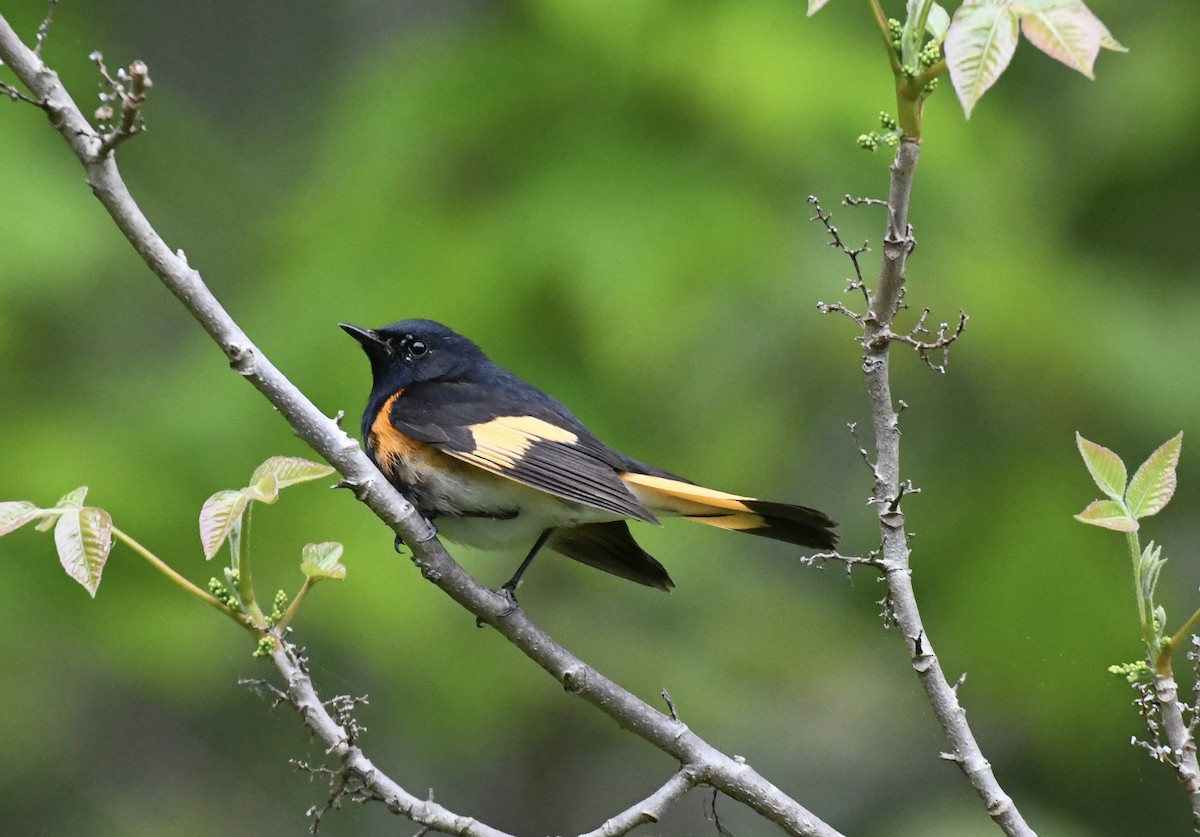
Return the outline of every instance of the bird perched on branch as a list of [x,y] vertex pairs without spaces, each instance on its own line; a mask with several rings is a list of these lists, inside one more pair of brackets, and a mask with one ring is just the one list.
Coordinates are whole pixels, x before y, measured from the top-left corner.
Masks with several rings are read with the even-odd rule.
[[714,527],[772,538],[807,547],[829,549],[836,545],[835,521],[815,509],[712,490],[640,462],[602,443],[560,402],[492,362],[475,343],[438,322],[410,318],[376,330],[344,323],[340,326],[360,343],[372,365],[373,385],[362,421],[362,436],[369,456],[382,472],[448,540],[484,548],[530,545],[525,559],[504,588],[511,596],[526,569],[543,547],[622,578],[664,590],[674,587],[665,568],[637,544],[627,526],[628,519],[657,523],[662,517],[681,517]]

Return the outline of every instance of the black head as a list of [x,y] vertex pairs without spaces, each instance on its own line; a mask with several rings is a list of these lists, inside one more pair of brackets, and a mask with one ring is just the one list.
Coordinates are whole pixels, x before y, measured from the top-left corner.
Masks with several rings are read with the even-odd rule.
[[455,380],[468,374],[479,361],[486,361],[484,354],[473,342],[440,323],[423,319],[408,319],[377,329],[369,329],[341,322],[340,327],[357,340],[363,348],[371,364],[375,394],[386,396],[419,382]]

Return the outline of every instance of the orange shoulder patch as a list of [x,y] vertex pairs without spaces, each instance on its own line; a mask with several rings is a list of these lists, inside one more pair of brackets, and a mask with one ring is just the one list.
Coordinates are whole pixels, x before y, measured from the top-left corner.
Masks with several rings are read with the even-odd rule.
[[423,452],[424,445],[402,433],[393,426],[390,419],[391,408],[396,400],[403,394],[403,390],[399,390],[385,401],[372,424],[369,433],[369,442],[375,456],[385,471],[395,470],[401,462],[410,460]]

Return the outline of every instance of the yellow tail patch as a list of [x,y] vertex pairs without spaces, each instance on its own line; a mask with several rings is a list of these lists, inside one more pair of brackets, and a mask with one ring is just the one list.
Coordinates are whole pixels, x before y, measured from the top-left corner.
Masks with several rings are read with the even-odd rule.
[[755,498],[727,493],[664,477],[628,472],[624,472],[619,475],[641,503],[652,510],[686,516],[712,515],[714,508],[749,514],[758,519],[757,523],[740,526],[727,525],[714,519],[712,525],[739,529],[752,528],[763,523],[762,517],[752,512],[744,502]]

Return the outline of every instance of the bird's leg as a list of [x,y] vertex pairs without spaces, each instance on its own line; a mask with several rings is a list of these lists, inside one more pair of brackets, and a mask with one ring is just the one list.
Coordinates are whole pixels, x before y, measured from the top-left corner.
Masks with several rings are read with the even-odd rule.
[[510,580],[503,585],[501,589],[511,601],[514,611],[517,606],[515,591],[522,577],[540,550],[554,532],[554,528],[549,528],[543,531]]

